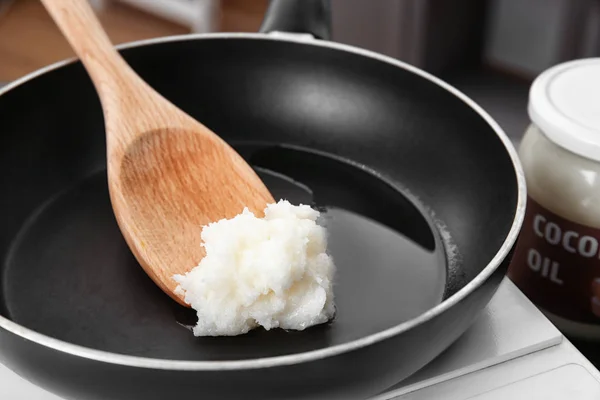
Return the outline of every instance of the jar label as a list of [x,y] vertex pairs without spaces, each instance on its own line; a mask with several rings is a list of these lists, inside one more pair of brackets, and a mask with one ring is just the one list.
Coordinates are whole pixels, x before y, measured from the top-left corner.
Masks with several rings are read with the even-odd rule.
[[600,324],[600,230],[572,222],[551,212],[529,197],[527,203],[527,209],[522,229],[508,273],[509,278],[520,288],[533,303],[551,313],[576,322],[595,324]]

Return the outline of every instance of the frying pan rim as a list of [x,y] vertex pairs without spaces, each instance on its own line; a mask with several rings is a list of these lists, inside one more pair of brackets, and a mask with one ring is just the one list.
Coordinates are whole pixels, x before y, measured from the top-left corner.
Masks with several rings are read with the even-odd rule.
[[[512,162],[518,189],[515,215],[510,229],[503,243],[488,264],[466,285],[450,297],[416,317],[388,329],[345,343],[321,349],[295,354],[244,360],[212,361],[193,361],[151,358],[115,353],[94,349],[53,338],[20,325],[0,315],[0,327],[18,336],[43,346],[75,356],[107,363],[132,367],[166,370],[197,371],[220,371],[253,369],[292,365],[321,359],[356,350],[387,339],[409,330],[427,321],[444,312],[462,300],[486,281],[506,257],[516,241],[524,219],[527,189],[523,169],[518,157],[517,152],[507,135],[493,118],[475,102],[459,90],[437,77],[415,66],[382,54],[350,45],[315,39],[309,35],[274,32],[269,34],[259,33],[223,33],[219,32],[177,35],[129,42],[114,47],[120,50],[163,43],[197,40],[232,39],[258,40],[284,42],[322,47],[366,57],[401,68],[440,87],[461,100],[482,118],[491,127],[503,144]],[[0,96],[46,73],[79,61],[74,57],[48,65],[32,72],[12,82],[0,89]]]

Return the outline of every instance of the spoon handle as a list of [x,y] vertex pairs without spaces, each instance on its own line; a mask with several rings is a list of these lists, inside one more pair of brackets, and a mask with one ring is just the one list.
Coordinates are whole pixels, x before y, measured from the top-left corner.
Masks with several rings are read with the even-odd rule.
[[43,4],[68,41],[87,71],[100,98],[104,114],[109,148],[113,144],[121,146],[136,139],[139,134],[146,131],[160,128],[162,118],[157,118],[174,107],[137,75],[116,50],[110,40],[87,0],[41,0]]
[[122,83],[121,75],[125,74],[130,75],[123,78],[132,78],[129,73],[130,68],[115,49],[87,0],[41,0],[43,4],[77,55],[84,65],[101,96],[108,91],[118,91]]

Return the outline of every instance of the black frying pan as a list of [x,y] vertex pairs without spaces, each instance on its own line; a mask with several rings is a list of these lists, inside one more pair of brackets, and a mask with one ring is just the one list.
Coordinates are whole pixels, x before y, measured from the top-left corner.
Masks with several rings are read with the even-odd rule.
[[[114,221],[106,185],[103,122],[99,101],[81,63],[72,61],[56,64],[21,79],[0,92],[0,218],[1,293],[0,302],[0,360],[26,379],[66,398],[80,400],[197,398],[208,399],[349,399],[373,396],[423,367],[462,334],[493,295],[506,270],[524,213],[525,184],[515,151],[495,122],[475,103],[445,83],[413,67],[375,53],[303,36],[263,34],[210,34],[152,40],[120,47],[125,58],[143,78],[170,100],[226,139],[257,169],[275,196],[324,208],[331,234],[331,251],[338,267],[335,290],[338,313],[334,322],[301,332],[259,331],[235,338],[195,338],[188,328],[195,318],[157,288],[134,260]],[[320,39],[329,38],[328,10],[321,1],[282,1],[272,3],[262,31],[308,32]]]

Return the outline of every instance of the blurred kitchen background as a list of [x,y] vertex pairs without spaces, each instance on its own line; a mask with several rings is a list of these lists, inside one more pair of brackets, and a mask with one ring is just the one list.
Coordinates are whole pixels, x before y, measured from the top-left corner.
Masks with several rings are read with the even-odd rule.
[[[377,51],[413,64],[443,78],[469,95],[490,112],[514,141],[518,142],[528,124],[527,101],[529,86],[535,76],[552,65],[575,58],[600,56],[600,0],[332,0],[333,40]],[[114,44],[163,36],[216,31],[257,31],[268,4],[268,0],[91,0]],[[0,84],[14,80],[48,64],[74,55],[38,0],[0,0]],[[600,367],[600,346],[573,341],[590,360]]]
[[[528,87],[534,77],[546,68],[569,59],[600,55],[600,0],[333,0],[333,40],[377,51],[408,62],[440,76],[471,96],[492,114],[515,141],[519,140],[528,121],[526,109]],[[163,36],[216,31],[257,31],[269,0],[91,0],[113,42],[118,43]],[[0,82],[8,82],[46,65],[74,55],[38,0],[0,0]]]

